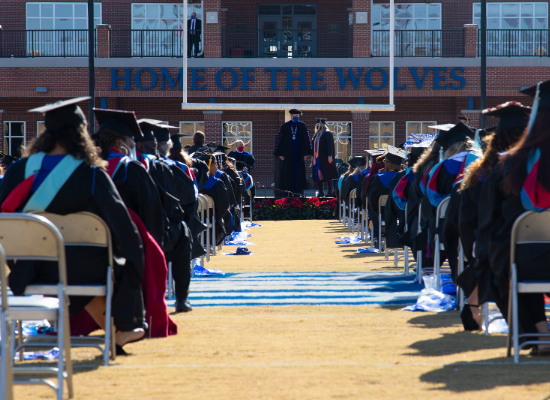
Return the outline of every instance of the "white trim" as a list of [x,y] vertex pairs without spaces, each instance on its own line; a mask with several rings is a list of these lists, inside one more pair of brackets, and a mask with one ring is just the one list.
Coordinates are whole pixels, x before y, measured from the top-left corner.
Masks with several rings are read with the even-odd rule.
[[[5,135],[4,127],[2,125],[2,134],[3,132],[2,140],[3,138],[2,144],[3,152],[12,155],[11,142],[11,140],[9,140],[9,149],[7,149],[7,151],[3,148],[4,144],[4,141],[7,137],[8,139],[15,138],[23,138],[23,146],[26,146],[26,121],[10,120],[5,120],[4,119],[3,124],[10,124],[9,135]],[[11,125],[13,123],[22,123],[23,125],[23,135],[21,136],[14,136],[10,133],[12,132]]]
[[[45,121],[36,121],[36,137],[40,136],[39,135],[39,125],[41,124],[45,124]],[[45,125],[44,128],[45,130]]]
[[[40,22],[40,29],[44,29],[41,24],[43,19],[52,19],[54,24],[52,29],[57,30],[62,28],[55,28],[55,19],[72,19],[72,28],[66,28],[69,29],[88,29],[88,10],[87,3],[79,2],[25,2],[25,11],[26,29],[34,30],[37,28],[28,28],[28,22],[29,18],[34,19],[38,19]],[[55,15],[56,5],[73,5],[73,17],[56,17]],[[39,5],[40,13],[40,17],[29,17],[27,14],[27,9],[29,5]],[[86,17],[75,17],[74,14],[75,5],[80,5],[78,4],[83,4],[86,11]],[[43,5],[53,5],[52,17],[42,17],[41,14]],[[98,2],[94,2],[94,7],[99,4],[100,11],[98,16],[95,15],[95,9],[94,12],[94,21],[98,19],[100,20],[96,25],[102,23],[102,3]],[[75,20],[86,20],[86,26],[83,28],[75,28]]]
[[[251,121],[222,121],[221,124],[222,142],[221,144],[223,145],[224,140],[227,136],[224,136],[224,124],[229,123],[237,124],[241,123],[249,123],[250,125],[250,137],[239,136],[237,131],[237,135],[235,137],[235,141],[244,139],[245,138],[250,140],[250,147],[247,151],[251,153],[253,153],[253,122]],[[232,144],[228,144],[230,145],[234,144],[234,141]]]
[[[381,136],[378,134],[377,136],[373,136],[372,137],[370,128],[371,124],[375,123],[380,124],[388,123],[392,124],[393,128],[392,140],[393,142],[392,146],[395,146],[395,128],[396,122],[394,121],[369,121],[369,125],[368,146],[369,150],[370,148],[370,144],[371,138],[378,138],[378,148],[382,148],[382,145],[379,139],[385,136]],[[379,133],[380,131],[380,126],[379,128]]]

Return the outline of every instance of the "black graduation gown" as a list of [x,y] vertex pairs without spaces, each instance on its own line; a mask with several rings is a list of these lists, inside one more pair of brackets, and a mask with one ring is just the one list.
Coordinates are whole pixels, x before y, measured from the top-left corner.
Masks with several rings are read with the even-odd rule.
[[[424,263],[424,259],[427,263],[426,255],[427,243],[427,237],[428,225],[427,220],[419,219],[419,208],[423,202],[427,199],[420,186],[423,175],[422,173],[415,173],[414,178],[409,190],[407,205],[407,211],[406,215],[407,221],[407,231],[411,241],[411,246],[415,260],[417,261],[417,251],[423,251],[423,265],[428,266]],[[420,222],[421,233],[418,235],[418,228]]]
[[[144,256],[142,243],[137,229],[132,222],[125,205],[116,188],[104,169],[81,164],[66,181],[45,211],[62,215],[86,211],[96,214],[105,221],[111,232],[115,262],[113,267],[115,274],[115,289],[113,294],[112,309],[118,329],[126,331],[142,326],[144,315],[144,308],[141,287],[144,269]],[[68,283],[73,285],[97,283],[105,283],[108,263],[106,249],[86,246],[68,246],[66,250],[66,258]],[[16,296],[23,294],[26,286],[32,282],[58,283],[58,263],[30,261],[19,261],[12,265],[9,281],[10,287]],[[0,204],[4,202],[9,193],[25,179],[25,167],[28,159],[23,159],[12,166],[6,174],[0,192]],[[75,316],[92,298],[73,297],[71,301],[70,313]]]
[[347,204],[349,201],[349,196],[351,192],[354,188],[356,188],[359,178],[359,174],[348,174],[350,175],[346,176],[342,182],[341,191],[342,200],[346,202]]
[[225,217],[228,213],[228,209],[230,205],[229,195],[224,183],[221,179],[211,176],[210,176],[206,184],[201,188],[200,193],[210,196],[214,200],[216,217],[216,233],[215,244],[219,246],[227,235],[225,227]]
[[466,189],[462,193],[459,214],[459,234],[464,253],[465,261],[465,268],[462,274],[457,277],[457,282],[464,291],[466,296],[470,296],[477,284],[477,278],[473,266],[475,262],[473,251],[478,228],[479,210],[479,203],[482,186],[482,182],[477,182],[475,185]]
[[[486,301],[495,301],[506,319],[507,313],[510,267],[510,239],[512,227],[516,219],[526,211],[522,204],[520,197],[502,192],[501,185],[504,176],[501,168],[498,164],[491,171],[482,187],[479,206],[479,226],[476,238],[475,255],[476,260],[475,269],[479,285],[479,298],[480,304]],[[519,281],[531,279],[540,280],[550,280],[550,270],[547,265],[550,257],[550,245],[545,243],[531,243],[517,246],[516,262]],[[519,294],[518,298],[520,334],[526,332],[536,332],[535,323],[545,320],[544,307],[544,299],[542,294]]]
[[399,238],[404,232],[405,219],[404,218],[404,210],[401,210],[396,204],[392,195],[395,188],[401,179],[406,173],[406,169],[397,173],[393,179],[390,182],[388,190],[389,197],[384,210],[383,220],[385,221],[386,245],[390,248],[402,248],[403,246],[398,243]]
[[127,164],[127,168],[120,168],[112,178],[117,189],[126,206],[138,215],[150,234],[161,247],[163,243],[164,227],[164,219],[161,201],[156,185],[142,164],[136,161],[131,161]]
[[235,204],[230,205],[231,213],[233,216],[233,231],[241,231],[242,207],[242,201],[244,189],[244,185],[242,180],[239,174],[235,171],[227,167],[224,171],[229,178],[234,195],[235,199]]
[[[319,162],[319,166],[322,177],[321,181],[326,182],[332,182],[333,179],[338,179],[338,173],[335,164],[335,153],[334,138],[333,133],[327,130],[318,138],[319,142],[318,156]],[[312,170],[313,181],[319,181],[315,167]],[[313,140],[314,144],[319,134],[315,134]],[[328,163],[328,157],[332,157],[333,161],[332,163]],[[317,159],[313,161],[316,163]]]
[[202,160],[197,159],[193,159],[193,171],[197,180],[197,184],[199,191],[201,190],[204,185],[207,181],[209,176],[209,169],[207,164]]
[[458,259],[459,253],[458,249],[459,241],[459,215],[462,193],[458,191],[460,187],[460,183],[457,183],[452,191],[449,204],[447,208],[443,226],[441,240],[444,245],[446,256],[448,260],[453,282],[457,283],[458,267]]
[[[298,125],[298,131],[295,139],[300,141],[300,153],[298,158],[298,165],[294,165],[292,146],[291,121],[286,122],[288,123],[283,124],[277,136],[275,150],[273,154],[278,157],[283,156],[284,160],[280,162],[280,168],[279,179],[276,185],[277,189],[292,191],[303,191],[307,186],[304,156],[313,155],[311,140],[306,126],[302,121]],[[295,177],[294,170],[298,169],[298,182],[295,186]]]
[[383,195],[389,195],[389,185],[391,181],[399,171],[393,171],[391,172],[386,172],[376,175],[371,181],[367,190],[369,219],[372,221],[374,238],[378,240],[379,220],[379,198]]

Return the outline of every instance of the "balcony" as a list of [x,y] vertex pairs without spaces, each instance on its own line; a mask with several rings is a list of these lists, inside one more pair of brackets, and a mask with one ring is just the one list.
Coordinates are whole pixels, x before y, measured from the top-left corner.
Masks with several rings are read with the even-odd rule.
[[326,30],[300,29],[263,30],[227,29],[222,30],[222,58],[349,58],[353,57],[353,30],[349,29]]
[[0,30],[0,58],[43,57],[88,57],[88,30]]
[[[395,30],[395,57],[455,57],[460,58],[465,57],[465,34],[463,29],[458,29],[454,30]],[[372,32],[372,57],[389,57],[390,31],[376,30]]]
[[[487,29],[487,57],[548,57],[549,30],[492,30]],[[480,32],[478,29],[477,38],[477,55],[480,56],[481,48]]]

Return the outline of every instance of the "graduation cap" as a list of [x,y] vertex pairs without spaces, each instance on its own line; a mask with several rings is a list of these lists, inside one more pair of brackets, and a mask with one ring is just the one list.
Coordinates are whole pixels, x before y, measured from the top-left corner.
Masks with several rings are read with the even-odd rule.
[[156,142],[156,139],[154,135],[153,131],[156,127],[157,126],[150,122],[152,120],[145,119],[141,119],[139,120],[138,121],[139,125],[143,134],[143,137],[136,140],[136,141],[149,142],[147,141]]
[[226,146],[221,145],[217,145],[215,148],[216,151],[218,152],[222,152],[223,154],[227,153],[225,152],[231,148]]
[[387,151],[380,149],[373,149],[369,150],[365,150],[369,156],[375,159],[380,158],[378,157],[384,156],[387,152]]
[[354,168],[364,166],[366,166],[366,157],[364,156],[352,156],[351,158],[350,156],[349,165],[350,165]]
[[132,111],[101,109],[93,108],[95,115],[100,125],[98,130],[107,129],[112,130],[133,138],[138,142],[143,136],[134,112]]
[[423,149],[430,147],[437,135],[435,134],[428,134],[414,133],[409,135],[404,145],[404,148],[420,148],[423,152]]
[[456,143],[463,141],[468,138],[473,139],[475,134],[469,127],[464,124],[460,122],[448,131],[441,130],[435,139],[436,142],[445,150],[449,148]]
[[394,164],[396,164],[400,165],[406,157],[406,153],[402,150],[396,147],[392,146],[388,146],[388,151],[385,156],[385,160]]
[[465,116],[460,116],[457,118],[461,121],[464,121],[469,122],[470,120],[471,119]]
[[487,109],[481,112],[486,115],[500,118],[497,128],[499,131],[517,128],[525,128],[528,124],[531,111],[531,107],[523,106],[521,103],[514,101],[504,103],[493,108]]
[[302,115],[302,112],[300,110],[296,109],[291,109],[289,112],[289,114],[297,114]]
[[3,153],[0,152],[0,155],[1,159],[0,164],[5,165],[3,166],[8,166],[10,165],[17,160],[18,160],[18,158],[7,154]]
[[173,143],[173,147],[172,148],[176,151],[180,152],[183,148],[180,138],[185,136],[186,135],[178,134],[173,134],[175,135],[171,135],[170,138],[171,139]]
[[527,95],[531,97],[535,97],[537,93],[537,86],[539,86],[540,94],[539,93],[540,99],[538,103],[538,109],[546,109],[550,108],[550,80],[549,80],[520,91],[522,93]]
[[428,128],[441,131],[447,131],[451,129],[456,125],[454,124],[439,124],[441,125],[436,125],[428,126]]
[[327,118],[316,118],[316,123],[326,125]]
[[36,108],[28,110],[28,112],[36,112],[45,114],[44,122],[46,129],[51,132],[55,132],[64,127],[77,127],[88,122],[81,108],[76,103],[91,99],[92,98],[88,96],[59,101]]

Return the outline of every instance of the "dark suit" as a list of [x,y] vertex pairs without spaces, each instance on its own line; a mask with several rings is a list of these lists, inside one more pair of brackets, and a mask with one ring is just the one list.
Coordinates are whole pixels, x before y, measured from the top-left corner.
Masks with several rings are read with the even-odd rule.
[[196,57],[199,50],[199,42],[201,41],[202,27],[202,21],[199,19],[195,19],[194,29],[192,29],[192,19],[187,20],[188,38],[187,42],[188,46],[188,57]]

